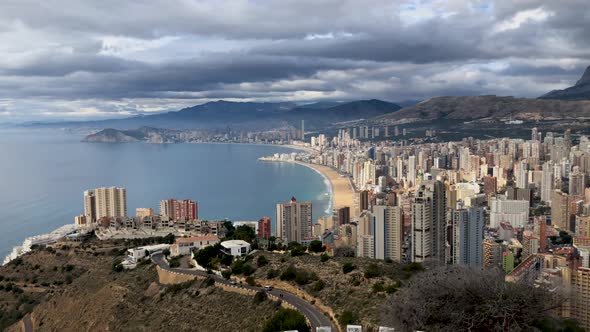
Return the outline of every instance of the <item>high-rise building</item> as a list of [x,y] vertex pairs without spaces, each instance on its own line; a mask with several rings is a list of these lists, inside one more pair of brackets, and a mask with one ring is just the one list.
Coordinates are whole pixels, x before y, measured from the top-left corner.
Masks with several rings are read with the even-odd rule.
[[443,183],[439,181],[428,180],[423,182],[416,192],[416,197],[412,207],[412,261],[417,262],[421,262],[430,258],[435,259],[441,262],[446,262],[446,204],[445,189]]
[[552,195],[551,204],[551,221],[552,225],[563,230],[569,230],[570,228],[569,198],[569,196],[559,190],[554,190]]
[[518,167],[516,175],[516,186],[519,188],[528,188],[528,163],[525,161],[527,160],[523,160],[518,163]]
[[554,188],[554,162],[549,161],[544,163],[542,168],[541,189],[541,201],[545,202],[547,205],[551,205],[551,198]]
[[141,218],[152,216],[153,216],[153,209],[151,208],[136,208],[136,214],[135,212],[136,217]]
[[312,227],[312,202],[298,202],[295,197],[292,197],[291,201],[287,203],[278,203],[276,206],[276,237],[282,239],[285,243],[294,242],[301,243],[303,239],[311,235]]
[[484,193],[487,199],[489,200],[497,191],[497,178],[492,176],[484,176]]
[[350,207],[344,207],[337,209],[338,226],[339,225],[341,225],[350,223]]
[[389,206],[377,205],[373,207],[374,223],[374,241],[373,239],[375,253],[373,258],[380,259],[389,258],[397,262],[401,262],[402,258],[403,226],[403,211],[401,207],[395,207]]
[[569,176],[569,196],[584,196],[585,186],[586,188],[585,174],[581,172],[579,166],[574,166],[572,171]]
[[485,239],[483,242],[483,269],[490,269],[497,268],[501,269],[503,267],[502,244],[498,243],[492,239]]
[[[98,220],[104,217],[127,217],[126,194],[126,190],[123,188],[114,187],[106,188],[102,187],[94,190],[95,210],[96,215],[94,220]],[[93,197],[89,195],[88,197]]]
[[160,201],[160,213],[162,216],[166,216],[170,218],[170,220],[194,220],[198,219],[198,206],[197,202],[188,199],[182,200],[173,199],[169,199]]
[[303,141],[305,141],[305,121],[303,120],[301,120],[301,134],[300,139]]
[[466,265],[474,267],[481,267],[483,262],[483,248],[482,244],[483,240],[483,232],[485,220],[485,213],[483,208],[477,207],[471,207],[467,209],[454,209],[450,211],[452,232],[451,259],[453,264],[457,264]]
[[84,192],[84,215],[86,218],[86,222],[91,223],[96,221],[96,215],[97,217],[96,208],[96,198],[94,190],[88,190]]
[[258,237],[260,238],[267,239],[271,237],[272,236],[271,229],[271,221],[270,217],[262,217],[258,222]]
[[364,211],[369,209],[369,191],[367,190],[363,190],[358,192],[358,207],[359,211],[357,211],[357,215]]

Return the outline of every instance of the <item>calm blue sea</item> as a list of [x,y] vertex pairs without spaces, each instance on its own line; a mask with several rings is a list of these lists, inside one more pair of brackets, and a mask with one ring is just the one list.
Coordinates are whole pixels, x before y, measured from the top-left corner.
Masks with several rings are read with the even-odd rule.
[[133,216],[137,207],[151,207],[158,211],[159,200],[173,197],[181,199],[188,198],[198,201],[200,217],[206,219],[257,220],[263,216],[270,216],[275,221],[275,203],[289,200],[293,195],[299,200],[312,200],[314,219],[325,214],[330,204],[327,187],[321,175],[303,166],[286,163],[261,162],[256,159],[261,156],[292,151],[286,148],[273,146],[224,144],[114,144],[82,143],[80,135],[70,134],[55,130],[0,129],[0,260],[16,245],[20,245],[25,237],[49,232],[66,223],[73,223],[74,216],[83,212],[83,190],[103,186],[118,186],[127,188],[128,214]]

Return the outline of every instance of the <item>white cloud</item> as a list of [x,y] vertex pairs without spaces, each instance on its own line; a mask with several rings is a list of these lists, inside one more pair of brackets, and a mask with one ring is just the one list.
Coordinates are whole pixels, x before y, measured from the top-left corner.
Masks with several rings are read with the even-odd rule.
[[538,8],[526,10],[518,12],[508,19],[502,21],[496,24],[493,29],[493,33],[499,33],[520,28],[523,24],[532,22],[536,23],[544,21],[555,14],[555,13],[546,10],[542,7],[538,7]]

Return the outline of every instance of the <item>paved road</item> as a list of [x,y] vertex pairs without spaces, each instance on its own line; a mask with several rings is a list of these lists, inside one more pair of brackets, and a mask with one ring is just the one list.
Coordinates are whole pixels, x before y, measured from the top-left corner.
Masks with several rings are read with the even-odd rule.
[[32,323],[31,319],[30,314],[26,314],[23,318],[22,321],[24,329],[25,332],[32,332],[33,330]]
[[[305,300],[285,290],[277,288],[275,288],[270,292],[279,298],[281,294],[282,296],[281,300],[286,302],[292,305],[301,313],[308,318],[312,326],[312,331],[315,331],[316,327],[330,326],[334,332],[337,331],[336,327],[332,324],[331,320],[312,304]],[[204,277],[213,277],[215,281],[223,284],[230,285],[230,281],[226,279],[213,274],[208,274],[204,271],[200,271],[178,268],[170,268],[162,255],[155,255],[151,258],[159,267],[166,270],[190,275],[194,275]],[[240,285],[240,287],[257,291],[261,290],[262,288],[248,285]]]

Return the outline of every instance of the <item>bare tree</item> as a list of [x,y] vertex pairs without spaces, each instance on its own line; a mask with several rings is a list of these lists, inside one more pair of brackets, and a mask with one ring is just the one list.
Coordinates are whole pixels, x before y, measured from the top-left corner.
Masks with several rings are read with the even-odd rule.
[[387,302],[382,311],[382,324],[393,327],[400,331],[426,330],[431,331],[521,331],[538,330],[540,324],[551,325],[560,324],[559,320],[553,317],[553,313],[565,303],[567,296],[562,292],[536,287],[530,282],[505,282],[504,275],[500,270],[482,270],[456,266],[448,267],[444,266],[428,270],[413,277],[409,283],[397,291]]

